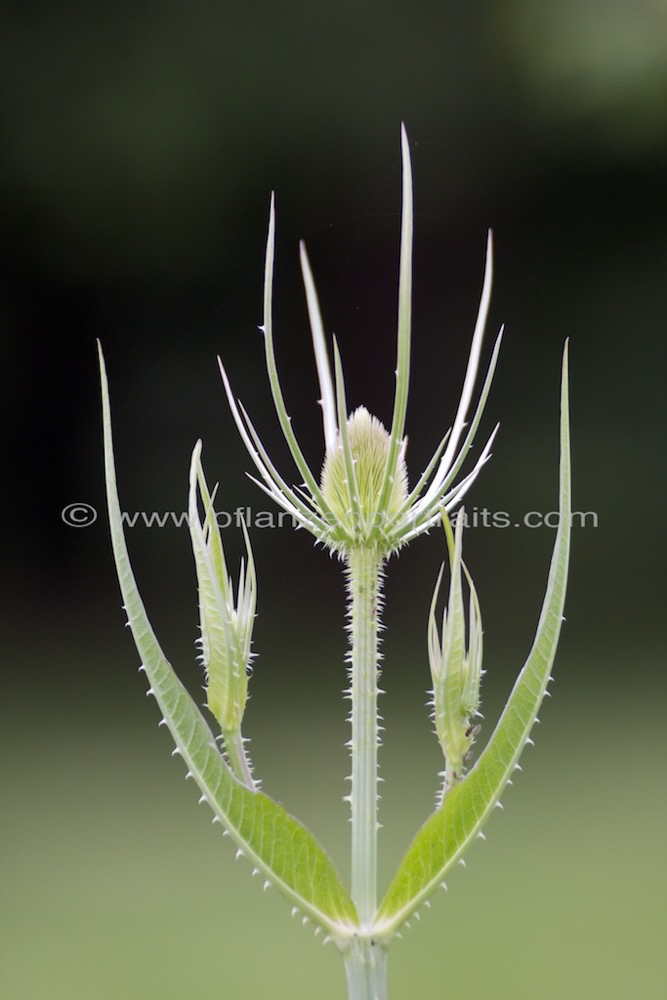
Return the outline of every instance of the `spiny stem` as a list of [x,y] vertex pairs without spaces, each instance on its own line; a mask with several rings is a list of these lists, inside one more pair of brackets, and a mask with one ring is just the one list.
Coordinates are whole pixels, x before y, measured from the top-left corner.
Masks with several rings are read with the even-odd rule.
[[253,777],[250,762],[245,750],[243,739],[240,730],[232,732],[224,732],[223,737],[225,749],[229,762],[235,775],[250,791],[257,791],[257,785]]
[[348,991],[348,1000],[386,1000],[387,994],[387,950],[367,938],[355,941],[345,954],[345,963]]
[[382,556],[372,547],[360,547],[349,552],[347,559],[347,578],[351,639],[350,665],[351,671],[350,685],[352,736],[351,814],[352,832],[351,875],[351,892],[362,926],[371,924],[377,908],[377,754],[379,728],[377,713],[379,653],[378,649],[379,617],[381,596]]

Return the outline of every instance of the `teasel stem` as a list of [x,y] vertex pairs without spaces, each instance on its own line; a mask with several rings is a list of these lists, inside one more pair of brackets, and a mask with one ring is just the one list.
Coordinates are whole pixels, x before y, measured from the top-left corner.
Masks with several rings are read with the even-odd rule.
[[345,966],[348,990],[348,1000],[387,1000],[387,949],[368,938],[360,938],[353,943],[345,954]]
[[379,663],[379,640],[383,557],[374,547],[358,547],[347,554],[347,579],[351,642],[349,657],[350,674],[352,774],[350,795],[352,834],[351,867],[351,895],[357,909],[362,927],[371,925],[377,908],[377,847],[378,825],[377,817],[378,753],[379,724],[377,711]]
[[253,777],[251,763],[245,749],[244,741],[240,730],[223,732],[223,741],[228,760],[236,777],[251,791],[257,791],[258,787]]

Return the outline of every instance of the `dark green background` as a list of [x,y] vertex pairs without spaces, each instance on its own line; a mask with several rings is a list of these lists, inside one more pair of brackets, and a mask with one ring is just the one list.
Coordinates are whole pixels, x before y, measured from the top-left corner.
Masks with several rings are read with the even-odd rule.
[[[340,338],[352,406],[364,403],[388,424],[393,380],[400,178],[399,123],[405,120],[412,144],[416,210],[413,377],[408,422],[412,482],[453,416],[477,307],[487,226],[496,232],[496,278],[490,332],[505,321],[508,331],[484,427],[502,423],[493,458],[470,493],[467,506],[511,513],[552,510],[556,501],[558,380],[563,340],[571,337],[574,508],[597,513],[598,525],[574,532],[571,584],[554,691],[522,775],[449,891],[391,953],[391,996],[620,1000],[661,996],[664,910],[664,477],[665,193],[667,140],[667,12],[658,0],[442,2],[11,3],[5,12],[4,77],[8,129],[3,167],[6,261],[3,289],[5,433],[2,884],[0,990],[7,1000],[180,1000],[185,997],[343,997],[340,960],[294,923],[276,893],[264,894],[197,804],[136,672],[137,657],[123,623],[104,520],[99,396],[94,341],[101,337],[109,366],[121,498],[126,511],[183,510],[190,450],[198,435],[223,508],[271,509],[243,475],[250,468],[226,407],[214,360],[219,351],[280,468],[292,474],[269,401],[260,334],[262,269],[269,191],[278,197],[275,342],[289,410],[314,469],[322,456],[316,382],[297,261],[297,239],[307,239],[328,329]],[[314,829],[347,875],[343,610],[340,568],[303,535],[286,530],[253,532],[259,579],[258,657],[246,727],[264,786]],[[382,873],[385,884],[417,824],[430,812],[441,760],[427,717],[426,614],[444,545],[438,535],[418,541],[388,567]],[[478,528],[467,533],[467,555],[480,592],[486,639],[486,734],[528,650],[543,594],[553,531]],[[195,590],[187,534],[174,527],[128,532],[135,567],[162,645],[197,694]],[[60,510],[78,500],[101,510],[95,525],[77,531],[61,522]],[[231,560],[241,556],[239,532],[225,534]]]

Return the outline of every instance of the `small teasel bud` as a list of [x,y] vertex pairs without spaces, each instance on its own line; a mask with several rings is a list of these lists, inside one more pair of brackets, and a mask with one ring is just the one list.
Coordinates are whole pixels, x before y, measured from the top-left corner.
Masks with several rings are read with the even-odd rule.
[[[382,423],[362,406],[355,410],[347,419],[347,433],[353,464],[356,487],[356,497],[349,479],[340,433],[334,447],[327,453],[322,472],[321,483],[322,494],[334,515],[343,523],[364,531],[371,531],[376,527],[383,528],[383,520],[388,519],[398,511],[407,498],[407,472],[404,455],[404,446],[400,451],[392,477],[390,490],[384,509],[380,511],[380,504],[390,446],[390,437]],[[350,525],[356,505],[362,524],[354,526]]]
[[[439,634],[436,619],[436,605],[442,578],[442,568],[438,578],[430,610],[428,633],[429,658],[433,683],[433,716],[437,735],[445,757],[445,791],[463,777],[466,762],[479,727],[474,721],[479,714],[483,646],[481,617],[476,590],[462,558],[462,545],[464,514],[461,510],[457,517],[454,535],[448,516],[443,512],[442,517],[448,548],[450,571],[450,583],[448,603],[443,612],[442,627]],[[469,589],[467,643],[463,590],[463,575],[465,575]]]
[[[220,532],[213,504],[214,497],[209,493],[201,465],[201,442],[197,442],[193,452],[190,472],[189,523],[196,568],[199,597],[202,661],[206,672],[207,703],[227,740],[230,735],[238,736],[247,699],[249,669],[252,659],[251,645],[256,603],[256,578],[251,548],[245,525],[242,524],[247,552],[247,563],[241,562],[236,598],[227,568]],[[203,522],[199,519],[198,492],[203,506]]]

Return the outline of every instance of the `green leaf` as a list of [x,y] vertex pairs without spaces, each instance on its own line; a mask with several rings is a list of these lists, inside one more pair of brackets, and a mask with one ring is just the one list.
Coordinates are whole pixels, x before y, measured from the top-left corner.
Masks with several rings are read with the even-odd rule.
[[386,941],[394,935],[400,926],[442,882],[445,875],[481,830],[511,776],[526,743],[547,689],[559,636],[564,605],[569,557],[569,544],[571,519],[567,349],[566,345],[563,360],[561,396],[559,522],[544,602],[532,648],[495,730],[478,762],[465,779],[447,792],[442,805],[420,829],[408,850],[379,908],[373,931],[374,938]]
[[236,779],[217,747],[209,726],[165,657],[150,624],[133,575],[123,531],[114,465],[108,385],[103,356],[99,348],[103,406],[106,485],[112,543],[117,572],[130,627],[154,696],[189,771],[218,819],[253,866],[293,904],[341,946],[349,940],[358,925],[356,910],[331,861],[312,834],[280,805],[262,793],[250,790]]

